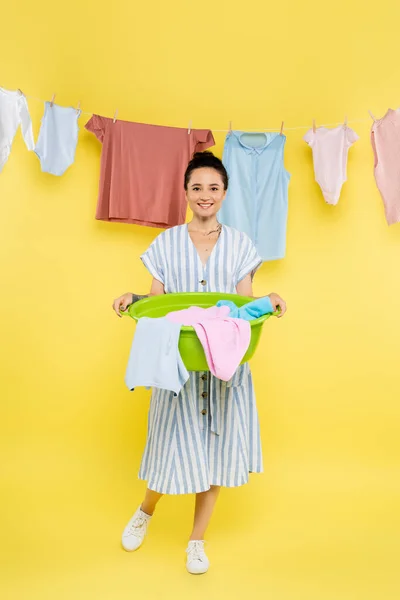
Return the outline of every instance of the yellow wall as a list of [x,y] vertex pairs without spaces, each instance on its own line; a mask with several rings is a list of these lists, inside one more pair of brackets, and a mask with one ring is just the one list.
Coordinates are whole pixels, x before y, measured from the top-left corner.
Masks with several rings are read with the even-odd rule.
[[[253,365],[263,436],[265,474],[252,477],[250,486],[223,492],[208,538],[212,568],[205,578],[191,579],[184,569],[184,549],[191,522],[192,497],[165,498],[143,549],[131,556],[119,547],[120,532],[143,495],[144,484],[136,479],[145,437],[148,393],[126,391],[123,378],[133,330],[131,322],[117,320],[110,308],[114,297],[128,290],[146,291],[151,282],[138,257],[156,235],[157,230],[94,221],[101,146],[83,127],[88,117],[83,114],[75,165],[61,178],[41,173],[38,159],[24,147],[19,134],[0,180],[1,316],[1,575],[0,596],[6,600],[153,598],[234,598],[243,596],[281,600],[359,600],[399,598],[394,569],[398,561],[399,517],[399,282],[400,228],[386,226],[381,200],[374,182],[367,109],[381,115],[399,102],[398,45],[399,3],[385,0],[371,11],[364,2],[292,2],[286,3],[175,0],[150,2],[22,2],[2,6],[0,85],[45,99],[57,92],[57,102],[112,116],[117,107],[122,119],[177,126],[226,128],[230,119],[237,128],[277,127],[284,118],[287,127],[341,121],[347,114],[361,138],[350,151],[349,178],[337,207],[326,206],[313,177],[311,152],[302,139],[305,130],[288,132],[286,165],[291,174],[287,259],[264,266],[256,280],[256,295],[276,291],[287,299],[289,310],[286,319],[269,321]],[[44,106],[30,99],[29,104],[36,136]],[[225,134],[216,133],[217,153],[221,152]]]

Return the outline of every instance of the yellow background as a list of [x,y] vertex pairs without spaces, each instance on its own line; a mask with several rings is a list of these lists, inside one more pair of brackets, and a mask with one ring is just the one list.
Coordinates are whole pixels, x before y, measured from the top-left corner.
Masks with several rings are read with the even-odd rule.
[[[89,116],[83,114],[75,164],[61,179],[41,172],[38,158],[26,150],[19,133],[0,179],[1,299],[1,395],[0,596],[6,600],[153,598],[270,598],[274,600],[397,600],[400,590],[396,569],[399,553],[399,280],[400,226],[387,227],[374,179],[368,108],[381,117],[389,106],[396,109],[400,94],[398,25],[400,10],[395,0],[385,0],[372,10],[363,2],[294,2],[285,3],[213,1],[99,2],[24,2],[2,5],[1,86],[48,100],[56,92],[57,102],[112,116],[117,108],[122,119],[185,127],[191,118],[195,128],[227,129],[229,120],[242,129],[289,127],[339,122],[347,115],[360,139],[350,150],[348,176],[338,207],[326,206],[313,176],[311,151],[301,138],[307,130],[287,131],[286,162],[291,179],[287,253],[285,260],[264,265],[256,279],[255,294],[280,293],[289,303],[286,319],[268,321],[253,366],[262,430],[265,474],[252,476],[249,486],[223,491],[208,535],[211,570],[204,578],[189,577],[184,568],[186,540],[192,521],[192,497],[164,498],[143,549],[132,555],[120,549],[120,533],[141,499],[146,486],[136,478],[145,438],[148,392],[128,393],[123,379],[134,323],[117,320],[110,309],[113,298],[126,291],[146,292],[151,282],[138,257],[158,232],[153,229],[95,221],[101,146],[83,127]],[[32,99],[28,101],[37,137],[44,105]],[[224,133],[216,133],[216,152],[221,155]]]

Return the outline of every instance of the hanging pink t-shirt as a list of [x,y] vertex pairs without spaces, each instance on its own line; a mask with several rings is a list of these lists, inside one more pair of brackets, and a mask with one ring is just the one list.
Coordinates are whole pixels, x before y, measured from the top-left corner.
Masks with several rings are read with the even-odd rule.
[[188,135],[188,129],[150,125],[119,120],[93,115],[85,126],[87,130],[95,134],[102,144],[101,166],[98,203],[96,214],[96,219],[108,221],[130,223],[160,228],[168,228],[185,223],[187,204],[183,187],[184,173],[188,163],[194,152],[205,150],[215,144],[211,130],[193,130]]

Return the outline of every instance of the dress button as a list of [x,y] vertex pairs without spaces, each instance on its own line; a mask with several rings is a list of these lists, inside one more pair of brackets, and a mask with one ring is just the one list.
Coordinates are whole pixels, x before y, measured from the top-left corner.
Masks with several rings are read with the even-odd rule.
[[201,412],[202,415],[206,415],[207,414],[207,410],[205,409],[204,408]]
[[200,283],[203,287],[204,286],[207,284],[207,280],[206,282],[204,279],[200,281]]
[[201,394],[202,398],[207,398],[208,396],[207,392],[204,392]]
[[205,381],[207,380],[207,375],[203,374],[201,377],[202,380]]

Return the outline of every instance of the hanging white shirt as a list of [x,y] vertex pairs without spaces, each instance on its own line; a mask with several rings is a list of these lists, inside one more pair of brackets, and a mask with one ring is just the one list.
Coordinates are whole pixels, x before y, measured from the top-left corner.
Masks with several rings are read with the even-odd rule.
[[35,145],[33,135],[31,118],[29,112],[27,102],[25,96],[19,91],[10,91],[0,87],[0,173],[9,158],[13,141],[19,125],[21,128],[23,137],[28,150],[32,151]]

